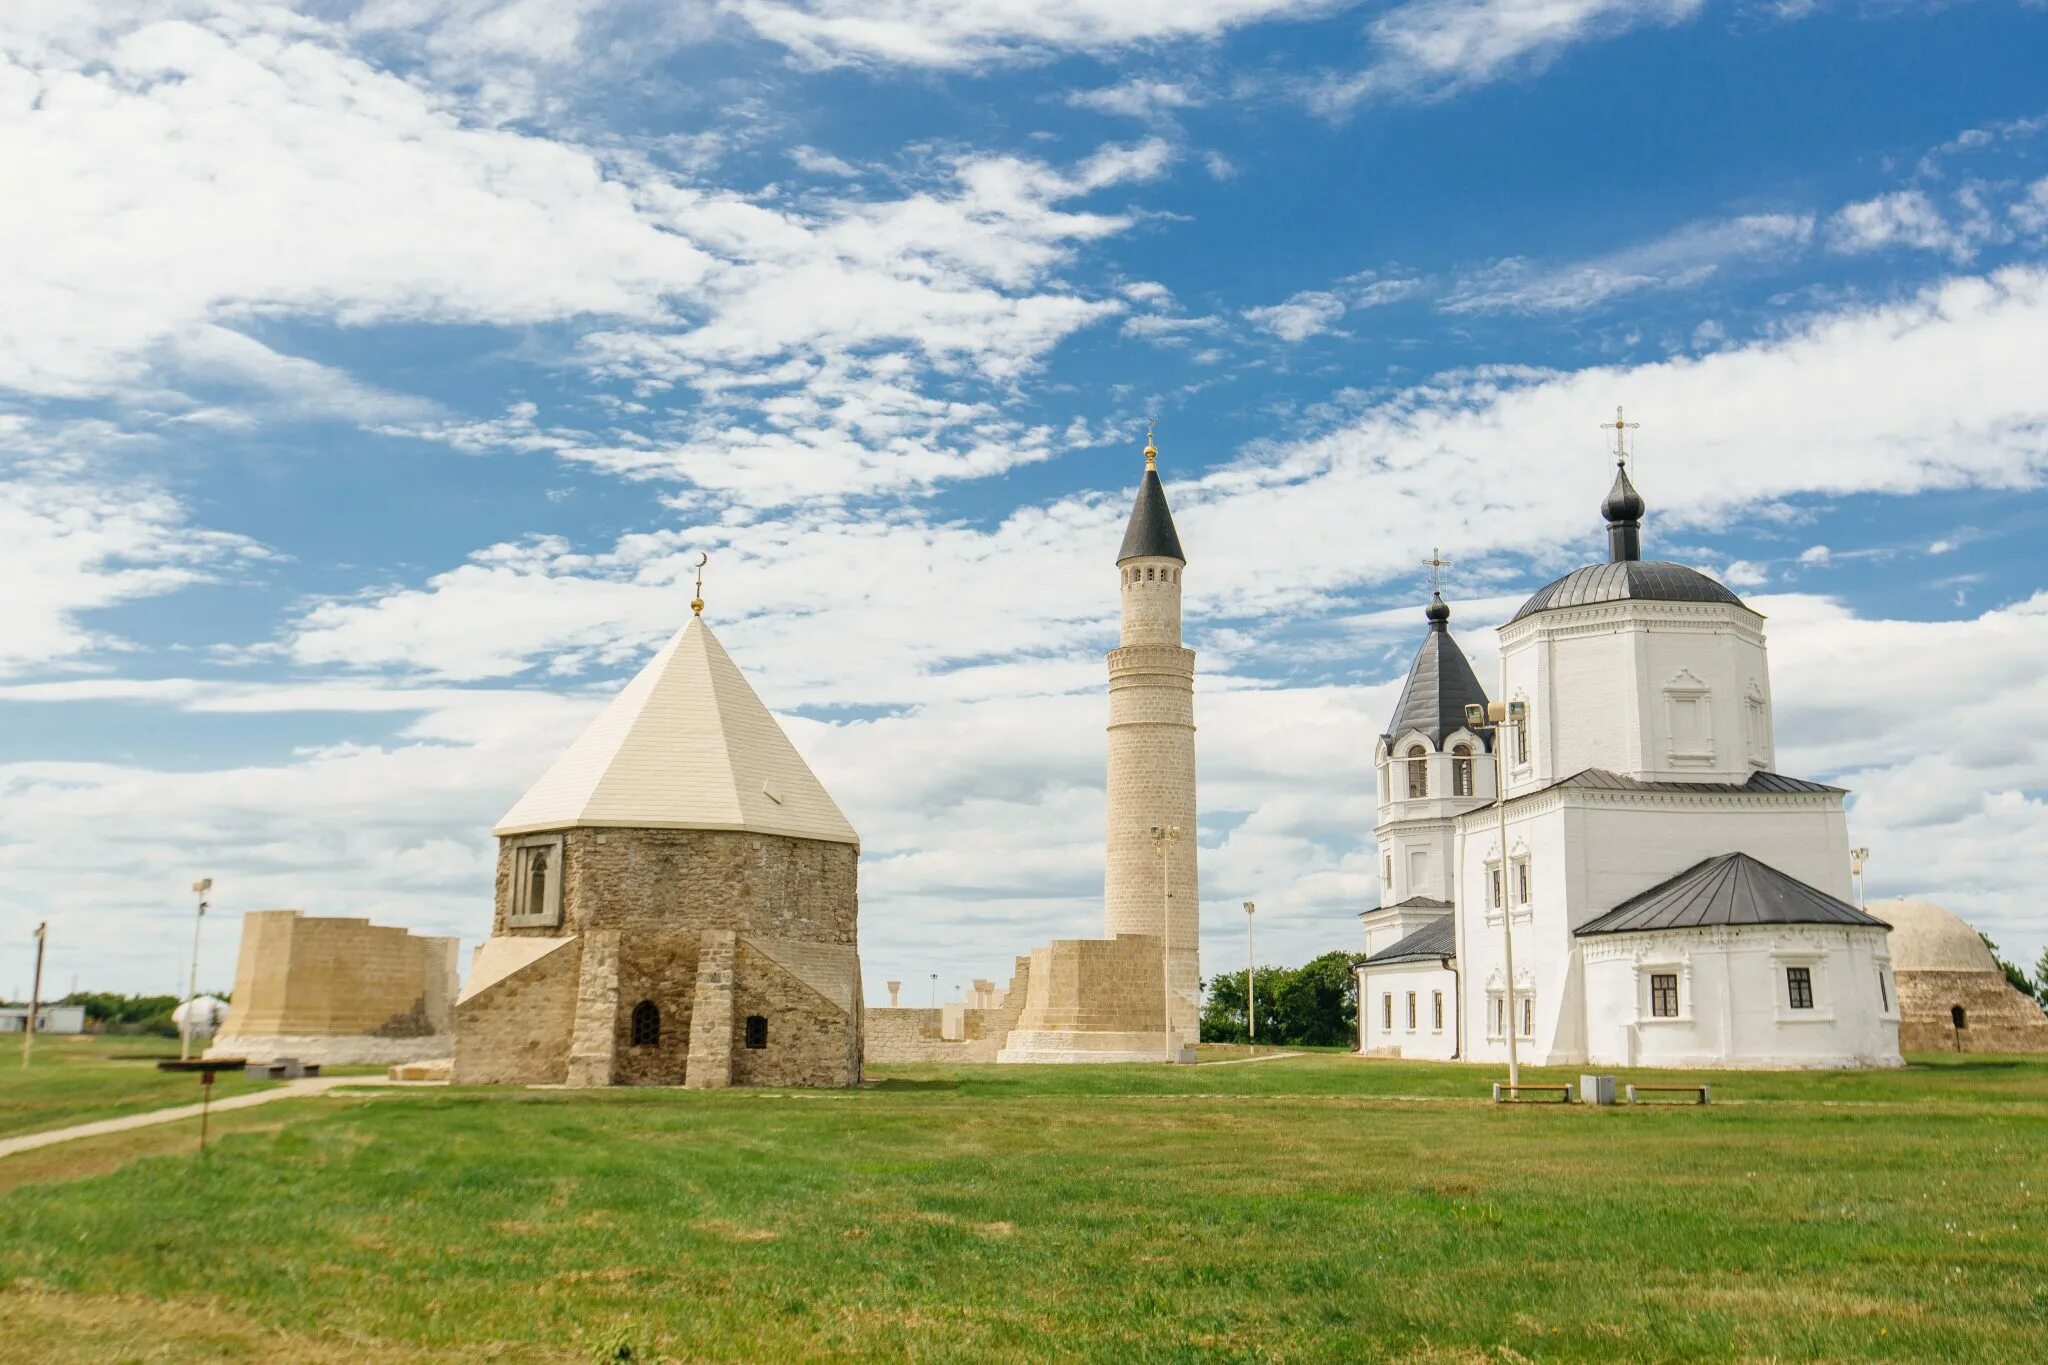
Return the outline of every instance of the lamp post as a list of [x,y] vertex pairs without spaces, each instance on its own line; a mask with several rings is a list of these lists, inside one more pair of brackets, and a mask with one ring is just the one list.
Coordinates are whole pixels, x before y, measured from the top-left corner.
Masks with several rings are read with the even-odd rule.
[[936,988],[937,976],[935,972],[930,974],[931,980],[931,997],[932,1007],[935,1011],[937,1007],[937,992]]
[[[1507,1041],[1511,1091],[1519,1087],[1519,1069],[1515,1007],[1515,982],[1511,924],[1512,905],[1505,805],[1505,751],[1508,729],[1519,730],[1525,719],[1526,703],[1517,701],[1509,703],[1468,704],[1465,711],[1466,727],[1477,732],[1492,731],[1496,787],[1495,799],[1499,849],[1499,892],[1502,915],[1504,962],[1504,1030]],[[1503,692],[1505,688],[1505,667],[1503,663]]]
[[213,880],[209,877],[193,882],[191,890],[198,899],[193,942],[185,1025],[180,1029],[181,1039],[181,1060],[189,1059],[191,1034],[195,1015],[189,1004],[197,997],[196,980],[201,927],[208,904],[205,898],[213,886]]
[[1251,1045],[1255,1047],[1256,1040],[1255,985],[1255,964],[1253,942],[1253,917],[1255,913],[1255,903],[1248,900],[1242,903],[1247,919],[1247,1017],[1248,1035]]
[[1173,992],[1171,977],[1171,920],[1172,898],[1170,875],[1170,852],[1172,845],[1179,840],[1181,833],[1179,826],[1152,826],[1149,833],[1160,853],[1162,869],[1162,925],[1163,1025],[1165,1060],[1170,1063],[1175,1059],[1172,1012]]
[[1865,885],[1865,867],[1869,854],[1868,847],[1858,847],[1850,850],[1851,869],[1855,884],[1857,907],[1860,911],[1866,910]]

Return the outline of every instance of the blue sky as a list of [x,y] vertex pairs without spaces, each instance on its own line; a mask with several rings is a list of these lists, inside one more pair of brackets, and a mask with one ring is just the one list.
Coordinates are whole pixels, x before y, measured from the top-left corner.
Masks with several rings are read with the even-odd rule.
[[687,611],[689,564],[708,551],[710,619],[863,834],[863,949],[869,980],[998,977],[1032,944],[1099,925],[1103,651],[1114,636],[1114,548],[1153,413],[1184,541],[1200,685],[1205,953],[1234,965],[1244,898],[1275,961],[1358,944],[1354,914],[1376,902],[1369,752],[1420,631],[1424,557],[1444,547],[1457,636],[1487,677],[1494,626],[1540,583],[1596,553],[1607,470],[1598,423],[1630,406],[1652,551],[1717,573],[1769,616],[1782,767],[1853,788],[1852,834],[1872,847],[1871,891],[1943,900],[2030,963],[2048,939],[2026,889],[2048,874],[2048,597],[2041,479],[2048,460],[2048,10],[2037,4],[1184,0],[737,0],[708,6],[617,0],[115,0],[9,6],[0,29],[0,711],[0,939],[50,919],[57,983],[166,990],[182,978],[189,881],[217,878],[202,977],[227,984],[240,911],[283,905],[477,937],[489,923],[490,824]]

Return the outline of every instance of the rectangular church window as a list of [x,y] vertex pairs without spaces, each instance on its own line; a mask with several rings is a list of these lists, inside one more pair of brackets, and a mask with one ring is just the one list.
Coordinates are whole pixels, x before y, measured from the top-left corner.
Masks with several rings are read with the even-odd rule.
[[1393,1008],[1391,993],[1383,993],[1383,1029],[1388,1031],[1392,1030]]
[[1888,1013],[1891,1007],[1889,1001],[1887,984],[1883,970],[1879,969],[1877,974],[1880,991],[1881,1010]]
[[1530,866],[1528,858],[1518,859],[1515,865],[1516,891],[1516,901],[1525,906],[1530,904],[1532,895]]
[[1521,1000],[1522,1009],[1521,1014],[1521,1034],[1525,1037],[1533,1036],[1533,1000],[1525,996]]
[[1488,870],[1490,893],[1490,901],[1492,908],[1498,909],[1502,907],[1502,871],[1498,865],[1491,865]]
[[1416,1030],[1418,1020],[1416,992],[1410,991],[1406,994],[1407,1030],[1412,1031]]
[[1654,1018],[1676,1018],[1678,1014],[1678,987],[1676,974],[1660,974],[1651,975],[1651,1012]]
[[1443,1027],[1443,994],[1440,990],[1433,993],[1433,1029],[1440,1032]]
[[764,1049],[767,1045],[767,1020],[762,1015],[747,1016],[745,1023],[745,1046],[750,1049]]
[[1787,977],[1790,1007],[1794,1009],[1812,1009],[1814,1004],[1811,970],[1806,967],[1789,967],[1787,971]]

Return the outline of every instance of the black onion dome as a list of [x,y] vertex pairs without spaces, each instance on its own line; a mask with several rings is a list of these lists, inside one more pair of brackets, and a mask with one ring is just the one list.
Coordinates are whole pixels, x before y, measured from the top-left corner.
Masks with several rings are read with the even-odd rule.
[[1580,567],[1540,589],[1526,601],[1511,620],[1516,621],[1545,610],[1627,600],[1640,600],[1745,605],[1731,589],[1702,573],[1682,564],[1658,561],[1627,560]]
[[1157,470],[1148,466],[1143,476],[1117,560],[1119,564],[1134,558],[1163,557],[1186,563]]
[[1645,513],[1646,503],[1629,478],[1625,467],[1617,465],[1614,481],[1600,509],[1604,519],[1611,523],[1639,521]]
[[1434,592],[1432,600],[1425,612],[1426,619],[1431,622],[1434,629],[1446,629],[1451,610],[1441,597],[1440,592]]

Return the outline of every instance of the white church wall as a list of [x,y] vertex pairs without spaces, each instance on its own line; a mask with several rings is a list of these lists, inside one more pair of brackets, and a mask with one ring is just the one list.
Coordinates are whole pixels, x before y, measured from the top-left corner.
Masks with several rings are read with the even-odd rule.
[[[1879,976],[1889,966],[1883,930],[1827,926],[1756,926],[1682,930],[1594,937],[1583,941],[1588,1064],[1612,1066],[1765,1068],[1899,1066],[1897,1002]],[[1658,975],[1675,978],[1676,1016],[1656,1016],[1653,982]],[[1811,1007],[1794,1008],[1788,971],[1797,968],[1810,973]]]
[[1360,991],[1359,1001],[1360,1051],[1366,1055],[1431,1060],[1453,1060],[1458,1054],[1458,1032],[1455,1006],[1456,975],[1436,961],[1358,968]]
[[1757,617],[1746,609],[1720,604],[1625,601],[1578,609],[1551,611],[1504,630],[1507,698],[1527,701],[1531,711],[1528,764],[1510,764],[1509,793],[1528,792],[1592,767],[1646,779],[1739,783],[1775,762],[1770,727],[1767,653]]
[[[1513,917],[1517,1028],[1526,1009],[1528,1027],[1518,1032],[1520,1059],[1533,1064],[1576,1060],[1580,1016],[1569,919],[1574,886],[1584,880],[1572,861],[1582,845],[1568,834],[1577,813],[1555,798],[1510,805],[1508,812],[1506,891]],[[1508,1045],[1496,1004],[1505,1007],[1505,949],[1500,911],[1492,906],[1492,868],[1499,860],[1500,838],[1492,811],[1479,811],[1461,822],[1459,864],[1462,967],[1470,987],[1464,1005],[1467,1056],[1484,1060],[1506,1060]],[[1519,866],[1527,866],[1529,899],[1520,901]]]
[[1852,901],[1845,814],[1839,796],[1817,795],[1804,797],[1629,797],[1585,801],[1577,847],[1587,851],[1579,894],[1574,897],[1572,926],[1580,925],[1706,859],[1738,850],[1832,896]]

